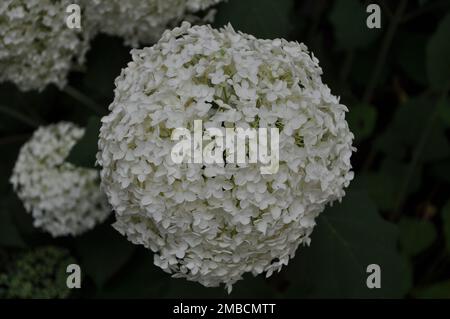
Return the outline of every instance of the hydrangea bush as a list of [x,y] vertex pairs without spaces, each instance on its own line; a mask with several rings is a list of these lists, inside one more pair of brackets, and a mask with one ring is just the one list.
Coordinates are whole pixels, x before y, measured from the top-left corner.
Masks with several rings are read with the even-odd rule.
[[[102,185],[116,213],[115,228],[135,244],[141,244],[155,252],[154,262],[166,272],[209,286],[227,285],[228,290],[248,271],[255,275],[265,272],[268,276],[286,266],[300,244],[309,244],[316,218],[326,205],[342,198],[353,176],[350,161],[353,136],[345,119],[347,109],[321,80],[322,71],[317,60],[305,45],[280,39],[264,40],[236,31],[230,26],[218,30],[208,26],[193,26],[184,22],[181,27],[166,32],[155,46],[132,51],[132,60],[116,80],[115,98],[110,107],[110,114],[102,119],[97,159],[101,167]],[[178,127],[192,128],[193,120],[201,119],[205,127],[278,127],[280,131],[280,161],[278,173],[262,175],[258,164],[175,164],[171,159],[171,150],[175,142],[171,140],[171,132]]]
[[83,136],[84,130],[68,122],[60,122],[60,123],[38,128],[30,140],[22,146],[10,180],[19,197],[22,201],[26,210],[33,215],[34,226],[42,229],[54,236],[78,235],[92,228],[97,224],[105,220],[109,214],[110,210],[105,196],[99,187],[99,173],[94,169],[76,167],[65,160],[74,144]]
[[68,0],[1,0],[0,8],[0,82],[7,81],[13,82],[22,90],[42,90],[49,84],[53,84],[61,88],[65,86],[67,74],[72,67],[83,64],[85,54],[89,47],[90,32],[89,28],[73,29],[66,27],[66,7],[74,1]]

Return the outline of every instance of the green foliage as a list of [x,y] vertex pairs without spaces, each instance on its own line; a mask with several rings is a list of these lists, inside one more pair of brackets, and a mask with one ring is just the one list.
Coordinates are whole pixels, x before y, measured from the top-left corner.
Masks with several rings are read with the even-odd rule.
[[76,144],[72,149],[66,160],[76,166],[91,168],[95,168],[96,155],[98,148],[97,144],[98,142],[98,137],[101,124],[100,118],[96,117],[90,117],[83,136]]
[[450,32],[450,14],[447,14],[445,18],[442,19],[436,31],[430,39],[427,48],[427,68],[428,76],[431,86],[436,89],[448,88],[450,84],[450,41],[448,40]]
[[294,1],[292,0],[247,0],[243,1],[239,0],[230,0],[218,6],[218,12],[214,24],[217,28],[230,23],[237,30],[252,34],[256,37],[273,39],[287,36],[292,27],[290,16]]
[[450,281],[447,281],[438,283],[435,284],[421,289],[415,293],[415,296],[419,298],[430,299],[450,299]]
[[0,245],[8,247],[17,247],[22,248],[26,245],[21,236],[17,228],[11,215],[11,211],[8,207],[4,205],[0,205]]
[[[293,297],[297,291],[304,291],[305,296],[310,297],[343,298],[370,298],[385,297],[396,298],[401,297],[410,289],[411,279],[407,265],[397,251],[397,230],[394,225],[383,220],[379,215],[375,206],[363,191],[350,190],[341,204],[337,204],[332,208],[325,211],[317,220],[317,226],[312,236],[311,246],[300,248],[294,264],[288,267],[288,271],[292,277],[296,273],[294,285],[289,290]],[[368,289],[366,285],[367,274],[366,269],[369,264],[378,264],[383,272],[381,289]]]
[[436,238],[436,231],[433,224],[429,221],[410,218],[404,218],[399,222],[400,234],[400,241],[403,252],[409,256],[414,256],[420,253],[429,248]]
[[369,29],[366,25],[366,21],[368,14],[366,13],[365,6],[360,2],[356,0],[338,0],[335,1],[331,12],[329,18],[334,28],[335,35],[338,45],[338,49],[343,49],[350,50],[354,49],[365,48],[371,44],[376,39],[380,32],[376,29]]
[[108,280],[120,270],[130,258],[134,251],[135,246],[124,238],[108,224],[97,227],[96,232],[90,232],[76,239],[76,250],[83,265],[84,270],[91,278],[98,287],[102,287]]
[[448,251],[450,254],[450,200],[445,206],[442,211],[443,226],[445,238],[445,244]]
[[354,134],[357,142],[361,141],[369,137],[372,133],[375,127],[377,115],[377,111],[374,107],[367,105],[360,105],[352,108],[350,113],[348,113],[347,120],[349,123],[350,128]]
[[57,298],[67,298],[70,294],[70,290],[66,285],[66,280],[67,276],[66,271],[67,266],[75,262],[67,250],[60,248],[50,246],[35,249],[35,250],[19,254],[14,260],[10,262],[0,274],[0,297],[7,298],[36,298],[40,299]]

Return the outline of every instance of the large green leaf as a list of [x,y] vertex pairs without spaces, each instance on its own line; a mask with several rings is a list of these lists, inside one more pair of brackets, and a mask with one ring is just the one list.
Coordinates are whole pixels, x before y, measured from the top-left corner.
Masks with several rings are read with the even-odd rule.
[[[397,230],[394,225],[383,220],[379,215],[376,208],[364,191],[349,191],[341,204],[337,204],[323,212],[317,220],[317,226],[313,233],[310,247],[303,247],[298,250],[296,258],[292,264],[288,266],[288,275],[295,280],[288,294],[295,297],[299,296],[333,298],[402,297],[410,286],[409,268],[397,250]],[[371,264],[378,264],[381,269],[381,288],[369,289],[366,284],[368,275],[367,266]]]
[[135,250],[135,246],[115,230],[108,224],[104,224],[76,239],[76,248],[81,260],[82,270],[91,277],[98,287],[102,287],[105,283],[123,267],[130,258]]
[[414,256],[420,253],[429,247],[433,243],[436,238],[436,231],[433,224],[426,220],[422,220],[411,218],[404,218],[399,222],[400,236],[400,241],[402,249],[406,254],[410,256]]
[[425,34],[415,33],[400,33],[396,38],[394,42],[397,59],[398,63],[405,74],[419,84],[424,85],[428,84],[425,64],[426,60],[426,45],[428,38]]
[[399,193],[402,188],[405,187],[405,195],[409,195],[419,189],[422,179],[422,167],[420,166],[413,171],[407,186],[403,185],[403,184],[408,172],[408,163],[393,158],[387,157],[382,162],[379,171],[373,171],[366,173],[360,174],[360,179],[367,191],[370,197],[376,204],[379,209],[385,211],[393,211],[396,207],[400,195]]
[[214,26],[220,27],[229,23],[237,30],[254,35],[259,38],[274,38],[287,37],[292,27],[290,17],[293,7],[293,0],[279,0],[275,1],[271,0],[229,0],[218,6],[218,12],[215,19]]
[[98,140],[99,132],[101,124],[99,117],[91,117],[88,122],[85,132],[82,138],[75,144],[66,160],[71,163],[77,166],[85,167],[90,168],[95,168],[96,156],[98,149]]
[[[378,136],[375,143],[375,147],[390,157],[409,160],[405,156],[416,148],[420,139],[421,139],[432,115],[433,104],[430,103],[437,103],[424,97],[410,99],[397,109],[391,122],[383,133]],[[442,121],[438,118],[433,124],[429,133],[427,136],[427,140],[421,153],[418,161],[427,163],[444,159],[450,155],[450,146],[445,134],[445,127]]]
[[162,296],[168,288],[170,276],[157,267],[153,263],[153,254],[148,250],[142,247],[140,247],[131,260],[120,272],[117,276],[112,279],[104,288],[100,290],[96,296],[98,298],[157,298]]
[[375,40],[380,33],[379,29],[370,29],[367,27],[366,20],[369,14],[365,10],[366,7],[360,2],[356,0],[338,0],[335,1],[329,17],[333,27],[338,44],[338,48],[349,50],[367,47],[369,45]]
[[450,83],[450,43],[449,39],[450,29],[450,13],[443,18],[436,31],[430,39],[427,48],[427,69],[429,81],[433,88],[438,89],[446,88]]

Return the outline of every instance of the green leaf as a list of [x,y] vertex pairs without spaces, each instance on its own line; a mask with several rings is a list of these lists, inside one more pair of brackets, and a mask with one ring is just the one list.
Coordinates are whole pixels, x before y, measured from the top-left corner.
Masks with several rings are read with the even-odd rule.
[[395,39],[397,61],[404,73],[409,77],[419,84],[424,85],[428,84],[425,63],[426,59],[426,44],[428,39],[427,35],[418,33],[400,33]]
[[442,89],[447,87],[450,83],[450,43],[449,39],[450,29],[450,13],[443,18],[434,34],[430,39],[427,46],[427,70],[429,81],[432,87],[436,89]]
[[279,0],[275,1],[271,0],[229,0],[218,6],[218,10],[214,24],[215,27],[221,27],[229,23],[237,30],[251,34],[258,38],[267,38],[271,39],[278,38],[287,38],[292,26],[290,17],[293,7],[293,0]]
[[[376,204],[379,209],[383,211],[391,211],[395,209],[402,184],[408,170],[408,163],[404,163],[394,158],[386,157],[382,162],[379,171],[373,171],[366,173],[360,175],[360,179],[364,186],[367,190],[370,197]],[[418,190],[420,186],[422,178],[422,167],[418,167],[413,173],[410,183],[407,186],[405,195],[408,195]]]
[[437,163],[436,163],[431,167],[430,171],[432,176],[437,179],[447,183],[450,184],[450,158],[449,158],[441,162]]
[[82,265],[82,269],[91,277],[98,287],[102,287],[105,283],[123,267],[130,258],[135,250],[135,246],[115,230],[108,224],[104,224],[76,239],[76,249],[80,257]]
[[100,34],[91,43],[91,48],[87,54],[86,61],[86,73],[83,74],[82,83],[82,91],[87,95],[102,105],[106,105],[110,103],[114,97],[115,79],[120,75],[122,68],[126,67],[131,58],[130,53],[130,48],[123,45],[123,39]]
[[[409,160],[406,155],[414,151],[420,139],[431,116],[429,99],[420,97],[422,98],[413,98],[409,100],[404,104],[398,107],[392,120],[385,131],[376,139],[375,148],[381,151],[390,157],[400,159]],[[437,161],[446,158],[450,155],[450,147],[449,142],[445,136],[445,128],[442,121],[439,120],[434,123],[428,136],[427,142],[422,151],[419,161],[425,163]]]
[[351,131],[354,133],[356,141],[361,141],[370,136],[374,130],[377,117],[377,112],[375,108],[371,106],[367,105],[357,105],[359,106],[352,107],[348,113],[347,117]]
[[400,243],[403,250],[408,256],[415,256],[429,248],[436,238],[436,231],[434,225],[430,222],[426,220],[422,220],[411,218],[404,218],[399,222],[400,236]]
[[442,211],[443,228],[444,232],[447,250],[450,252],[450,201],[448,201],[446,205],[444,207]]
[[[371,298],[380,297],[387,298],[402,297],[410,287],[410,275],[408,265],[397,251],[397,230],[395,226],[380,217],[375,207],[365,192],[353,190],[348,192],[341,204],[335,203],[333,207],[325,210],[317,220],[317,226],[313,233],[310,247],[301,247],[297,252],[297,256],[294,262],[288,266],[288,275],[297,280],[289,290],[289,296],[299,297],[299,293],[312,298]],[[365,283],[369,274],[366,271],[369,264],[378,264],[381,269],[381,289],[369,289]]]
[[157,298],[164,294],[168,287],[170,276],[153,264],[153,255],[151,251],[142,247],[140,247],[129,263],[121,270],[117,277],[113,278],[96,296],[98,298]]
[[420,290],[413,294],[418,298],[429,299],[449,299],[450,297],[450,281],[445,281],[443,282],[437,283],[428,287],[420,289]]
[[95,168],[96,156],[98,149],[98,140],[99,132],[101,124],[99,117],[91,117],[88,122],[85,132],[82,138],[75,144],[66,160],[71,163],[77,166],[91,168]]
[[329,18],[334,30],[339,49],[349,50],[368,47],[377,38],[380,33],[379,29],[370,29],[367,27],[366,20],[369,14],[367,13],[364,5],[360,2],[356,0],[336,0],[330,14]]

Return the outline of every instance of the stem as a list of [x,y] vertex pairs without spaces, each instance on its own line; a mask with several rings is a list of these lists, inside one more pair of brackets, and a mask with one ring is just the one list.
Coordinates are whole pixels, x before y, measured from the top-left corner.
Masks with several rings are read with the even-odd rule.
[[68,85],[64,88],[63,92],[64,92],[87,107],[91,110],[100,115],[101,115],[105,114],[106,110],[99,105],[94,101],[83,93],[75,88],[69,85]]
[[372,97],[374,91],[378,83],[382,68],[384,64],[396,30],[402,18],[403,13],[406,6],[407,0],[401,0],[401,1],[397,8],[385,37],[379,54],[368,84],[364,93],[362,100],[364,104],[368,104]]
[[33,119],[11,108],[6,107],[0,105],[0,112],[5,114],[15,119],[20,121],[25,124],[34,128],[38,127],[40,123],[39,123]]

